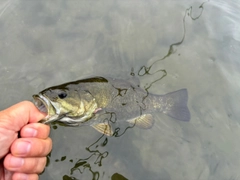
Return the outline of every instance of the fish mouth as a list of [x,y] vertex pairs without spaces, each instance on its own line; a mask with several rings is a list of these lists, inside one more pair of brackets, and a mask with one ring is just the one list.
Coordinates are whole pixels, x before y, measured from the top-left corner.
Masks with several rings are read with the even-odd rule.
[[38,109],[41,112],[47,114],[47,116],[40,121],[38,121],[44,124],[48,124],[59,119],[59,110],[55,109],[58,107],[54,107],[57,105],[55,105],[44,95],[40,93],[41,94],[33,95],[33,97],[34,101],[33,101],[35,105]]
[[44,113],[48,114],[48,110],[49,102],[43,95],[39,94],[40,95],[33,95],[34,103],[36,107],[37,107],[39,111]]

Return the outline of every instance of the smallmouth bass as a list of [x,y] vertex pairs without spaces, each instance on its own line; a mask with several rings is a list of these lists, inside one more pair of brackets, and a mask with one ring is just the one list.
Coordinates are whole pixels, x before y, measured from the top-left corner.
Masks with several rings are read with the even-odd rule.
[[183,121],[190,121],[190,113],[187,106],[188,96],[187,89],[182,89],[163,95],[158,95],[152,94],[139,87],[139,84],[134,81],[101,77],[92,77],[48,88],[33,96],[36,107],[41,111],[47,113],[47,116],[41,121],[45,124],[56,121],[60,122],[68,126],[75,126],[90,125],[98,131],[109,136],[113,135],[113,129],[111,125],[113,121],[111,118],[114,113],[116,122],[125,121],[131,125],[144,129],[148,129],[152,127],[154,122],[153,117],[151,113],[156,112],[161,112],[175,119]]

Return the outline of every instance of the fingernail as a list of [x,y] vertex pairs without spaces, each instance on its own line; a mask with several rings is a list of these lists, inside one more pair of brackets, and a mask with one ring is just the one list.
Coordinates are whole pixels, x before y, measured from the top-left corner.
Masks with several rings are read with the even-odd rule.
[[24,163],[24,159],[22,158],[15,157],[11,157],[10,160],[10,166],[13,168],[20,168]]
[[37,130],[32,128],[27,128],[25,129],[25,133],[26,133],[28,137],[35,137],[37,134]]
[[20,155],[25,155],[30,151],[31,145],[29,142],[25,141],[24,141],[17,142],[17,146],[16,144],[17,150],[17,154]]

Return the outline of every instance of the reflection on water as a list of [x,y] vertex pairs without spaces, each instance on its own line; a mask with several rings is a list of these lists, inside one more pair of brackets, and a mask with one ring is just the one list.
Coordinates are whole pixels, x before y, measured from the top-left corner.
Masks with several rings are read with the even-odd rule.
[[[97,180],[100,178],[101,174],[96,170],[94,170],[99,168],[96,168],[102,166],[103,160],[107,157],[109,153],[100,149],[99,148],[99,147],[103,147],[107,145],[108,141],[108,137],[104,136],[106,135],[101,135],[94,143],[84,149],[88,152],[89,156],[83,159],[77,159],[75,162],[72,158],[68,161],[74,164],[70,171],[69,175],[64,175],[62,179],[65,180],[77,180],[79,176],[78,173],[82,174],[85,173],[90,173],[92,177],[90,178],[93,180]],[[111,178],[113,180],[127,180],[125,177],[118,173],[114,173]],[[56,159],[55,162],[63,161],[68,160],[66,155],[60,158],[61,159]],[[48,157],[48,160],[52,159],[51,158],[51,152]],[[56,124],[55,127],[57,127]]]
[[[62,180],[77,180],[82,174],[86,173],[90,174],[90,179],[95,180],[104,179],[105,170],[101,171],[98,170],[105,162],[108,157],[110,152],[107,151],[107,146],[109,142],[109,138],[118,138],[125,134],[127,130],[132,129],[135,125],[134,123],[132,126],[128,126],[122,129],[120,127],[116,127],[113,134],[113,137],[109,137],[102,135],[98,138],[91,144],[84,149],[88,154],[84,157],[75,157],[75,159],[68,159],[68,155],[64,155],[59,159],[55,159],[55,162],[59,162],[68,161],[73,165],[69,170],[69,174],[63,175]],[[161,58],[156,60],[148,66],[145,65],[139,68],[141,69],[135,71],[133,66],[130,73],[131,76],[140,78],[144,76],[151,76],[158,77],[154,80],[145,84],[144,89],[147,93],[142,99],[142,102],[148,96],[149,92],[148,92],[152,85],[163,79],[163,78],[167,76],[167,69],[162,69],[152,70],[156,64],[161,61],[165,60],[177,51],[176,47],[181,45],[184,41],[186,34],[186,27],[185,23],[187,16],[194,21],[198,19],[202,15],[204,7],[205,1],[199,7],[200,11],[199,15],[193,17],[192,12],[193,12],[192,7],[186,9],[182,22],[183,28],[183,34],[181,40],[170,45],[167,54]],[[115,112],[107,112],[108,117],[107,122],[113,124],[117,122],[117,120]],[[111,177],[112,180],[126,180],[127,178],[122,175],[118,173],[114,173]],[[126,94],[127,89],[121,88],[116,90],[118,90],[120,95],[122,94]],[[62,123],[58,123],[54,122],[56,123],[52,123],[52,128],[57,130],[59,125]],[[117,143],[118,146],[123,146],[125,144]],[[50,161],[52,161],[51,154],[48,157]],[[189,141],[183,138],[181,138],[185,141],[189,143]],[[118,139],[114,140],[118,142]],[[144,180],[147,177],[143,177]],[[133,176],[134,178],[139,179],[137,178]],[[114,156],[114,154],[111,155]]]
[[[142,66],[138,72],[138,76],[143,76],[147,74],[148,75],[154,74],[158,72],[163,72],[164,75],[160,78],[153,82],[151,83],[154,83],[159,80],[160,80],[167,75],[166,70],[158,70],[152,73],[150,73],[151,68],[158,62],[163,60],[170,56],[172,54],[176,52],[176,50],[174,50],[174,46],[178,46],[182,44],[185,38],[186,32],[186,27],[185,22],[186,16],[188,16],[193,20],[197,20],[202,15],[204,7],[202,6],[207,2],[203,2],[199,7],[201,10],[201,11],[198,16],[194,17],[192,15],[192,5],[190,8],[186,9],[183,19],[183,34],[182,39],[178,42],[171,44],[169,48],[168,53],[163,57],[153,62],[150,66],[146,67],[147,66]],[[131,75],[135,73],[134,72],[131,72]],[[150,86],[145,89],[147,89],[151,87],[151,84]],[[133,71],[133,67],[132,70]]]
[[[88,163],[88,160],[91,158],[95,159],[94,164],[100,166],[102,166],[102,160],[108,156],[108,152],[107,151],[101,152],[98,149],[98,147],[99,145],[103,147],[107,145],[108,141],[108,138],[103,135],[99,138],[99,139],[88,147],[86,149],[90,154],[90,156],[84,159],[79,159],[75,164],[73,168],[71,168],[71,176],[76,170],[78,171],[82,174],[86,169],[92,173],[92,179],[94,180],[98,180],[100,176],[99,172],[94,172],[91,167],[91,164]],[[103,140],[103,142],[100,141]]]

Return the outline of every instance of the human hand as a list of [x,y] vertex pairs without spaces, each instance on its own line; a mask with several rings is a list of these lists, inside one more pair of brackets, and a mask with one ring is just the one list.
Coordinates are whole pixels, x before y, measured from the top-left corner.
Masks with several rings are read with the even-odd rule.
[[[50,130],[49,126],[37,122],[45,117],[34,105],[33,103],[26,101],[17,104],[7,109],[0,112],[0,180],[38,180],[38,174],[42,172],[46,164],[46,155],[51,151],[52,147],[52,142],[49,137]],[[18,137],[19,132],[21,137]]]

